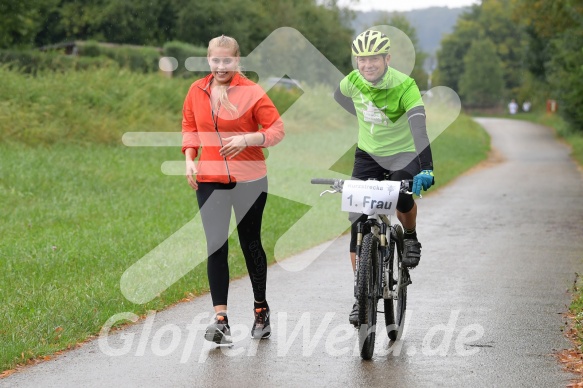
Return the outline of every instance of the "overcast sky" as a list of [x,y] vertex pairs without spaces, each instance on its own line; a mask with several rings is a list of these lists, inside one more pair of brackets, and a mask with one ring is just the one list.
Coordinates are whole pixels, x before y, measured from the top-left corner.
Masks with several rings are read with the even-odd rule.
[[437,6],[446,6],[453,8],[467,6],[480,3],[480,0],[361,0],[356,4],[351,4],[350,0],[341,0],[339,5],[344,6],[348,4],[350,8],[363,11],[369,11],[375,9],[386,11],[407,11],[415,9],[427,8]]

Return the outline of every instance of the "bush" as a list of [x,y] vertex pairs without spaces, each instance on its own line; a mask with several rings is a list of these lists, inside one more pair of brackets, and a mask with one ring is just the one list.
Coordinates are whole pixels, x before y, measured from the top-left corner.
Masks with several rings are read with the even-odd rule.
[[583,42],[583,31],[573,29],[560,37],[553,40],[551,44],[553,54],[552,58],[547,64],[547,80],[552,87],[553,93],[559,101],[559,113],[577,130],[583,133],[583,111],[581,108],[581,102],[583,99],[583,67],[581,64],[583,60],[583,50],[581,49]]
[[80,56],[87,57],[98,57],[102,54],[101,49],[98,42],[94,41],[88,41],[83,44],[79,45],[78,46],[78,53]]
[[40,71],[53,71],[62,72],[74,70],[83,70],[93,68],[99,68],[115,66],[114,62],[110,59],[106,58],[98,58],[69,56],[54,52],[42,52],[35,50],[27,50],[23,51],[13,50],[0,50],[0,63],[5,64],[7,68],[17,70],[24,73],[36,75]]
[[156,72],[159,70],[158,64],[160,56],[160,53],[157,49],[149,47],[138,47],[140,48],[132,47],[122,46],[120,47],[101,47],[101,53],[106,56],[116,61],[120,66],[129,68],[130,70],[143,73]]
[[145,73],[154,72],[158,71],[158,63],[160,56],[160,50],[154,47],[139,46],[115,45],[110,45],[93,41],[83,42],[78,44],[78,55],[84,57],[106,57],[111,59],[118,63],[122,67],[126,67],[133,71]]
[[188,71],[185,67],[185,62],[188,57],[206,57],[207,53],[207,47],[196,46],[178,41],[172,41],[166,43],[163,47],[163,56],[168,57],[172,57],[176,59],[178,63],[177,69],[173,72],[173,76],[190,77],[196,75],[192,72]]

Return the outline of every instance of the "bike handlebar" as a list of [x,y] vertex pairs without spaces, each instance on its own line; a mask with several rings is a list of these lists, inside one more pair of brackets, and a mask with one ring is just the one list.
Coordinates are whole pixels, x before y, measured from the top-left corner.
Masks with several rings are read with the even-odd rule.
[[339,179],[320,178],[314,178],[310,180],[312,184],[320,184],[333,185],[338,181],[343,181]]
[[[318,178],[312,178],[311,181],[312,184],[319,184],[330,185],[334,192],[341,192],[344,183],[343,179]],[[411,186],[413,181],[412,179],[406,179],[401,181],[400,193],[408,194],[412,194],[411,190]]]

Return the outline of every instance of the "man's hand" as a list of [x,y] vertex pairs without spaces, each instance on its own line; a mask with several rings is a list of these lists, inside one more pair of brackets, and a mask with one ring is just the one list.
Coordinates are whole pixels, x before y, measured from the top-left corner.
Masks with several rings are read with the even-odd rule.
[[418,174],[414,177],[413,182],[412,192],[419,196],[422,188],[425,191],[431,187],[434,183],[434,175],[432,170],[423,170]]

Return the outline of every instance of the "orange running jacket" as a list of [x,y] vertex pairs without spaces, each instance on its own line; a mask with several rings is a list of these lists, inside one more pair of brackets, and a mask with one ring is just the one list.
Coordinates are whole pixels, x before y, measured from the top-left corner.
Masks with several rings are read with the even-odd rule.
[[[194,148],[198,156],[198,149],[202,147],[197,167],[197,181],[225,183],[248,181],[259,179],[267,175],[265,160],[262,148],[273,146],[283,139],[284,135],[283,123],[276,108],[260,86],[237,73],[233,78],[227,92],[229,101],[237,108],[237,112],[231,112],[224,107],[220,107],[217,115],[212,112],[210,96],[210,84],[213,78],[212,74],[196,81],[192,84],[186,97],[183,108],[182,135],[182,153],[188,148]],[[261,131],[265,140],[261,146],[249,146],[231,160],[219,154],[223,138]]]

